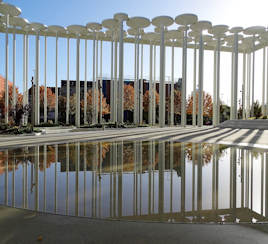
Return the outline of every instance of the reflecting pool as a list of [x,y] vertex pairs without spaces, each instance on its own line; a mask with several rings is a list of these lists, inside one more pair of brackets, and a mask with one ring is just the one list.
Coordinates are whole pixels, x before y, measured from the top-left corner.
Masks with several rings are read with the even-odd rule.
[[225,145],[184,143],[166,141],[123,141],[121,142],[100,142],[94,143],[82,142],[4,149],[0,149],[0,204],[39,211],[46,212],[95,218],[176,222],[263,222],[268,220],[268,153],[257,149],[252,150],[244,148],[229,147]]

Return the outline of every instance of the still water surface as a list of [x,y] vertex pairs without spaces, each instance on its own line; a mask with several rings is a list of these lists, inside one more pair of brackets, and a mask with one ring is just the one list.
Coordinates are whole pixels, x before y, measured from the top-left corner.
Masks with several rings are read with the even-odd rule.
[[62,214],[98,218],[109,219],[141,220],[177,222],[262,222],[268,220],[268,153],[261,151],[237,148],[220,145],[149,141],[140,141],[132,142],[103,142],[93,143],[83,142],[15,148],[0,150],[0,204],[39,211]]

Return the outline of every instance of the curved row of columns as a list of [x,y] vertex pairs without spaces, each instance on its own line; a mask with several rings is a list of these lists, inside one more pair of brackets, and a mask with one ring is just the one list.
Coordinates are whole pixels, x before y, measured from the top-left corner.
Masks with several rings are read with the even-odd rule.
[[[203,93],[204,51],[213,37],[214,55],[213,109],[213,126],[219,125],[220,119],[220,51],[223,43],[232,49],[231,109],[230,118],[237,119],[238,75],[239,52],[243,52],[243,82],[242,89],[243,119],[253,115],[255,76],[255,58],[256,40],[264,45],[263,53],[262,114],[267,115],[268,106],[264,96],[268,96],[268,87],[266,83],[266,47],[268,36],[265,27],[250,27],[245,30],[241,27],[234,27],[229,30],[227,26],[222,25],[214,26],[208,21],[198,21],[197,16],[192,14],[184,14],[176,17],[175,22],[181,27],[170,36],[167,28],[174,23],[173,17],[165,16],[159,16],[151,20],[141,17],[129,17],[124,13],[115,14],[113,19],[104,20],[101,24],[89,22],[86,26],[72,25],[66,28],[58,26],[48,26],[38,23],[30,23],[26,20],[16,16],[20,15],[21,10],[10,4],[0,3],[1,22],[5,26],[6,36],[5,94],[8,94],[8,64],[9,52],[8,33],[13,28],[13,100],[12,107],[15,108],[16,100],[16,93],[15,89],[16,79],[16,29],[24,31],[23,46],[23,104],[27,106],[28,100],[28,38],[29,32],[34,32],[36,36],[35,53],[35,79],[33,88],[34,96],[34,124],[40,124],[40,41],[40,35],[44,36],[45,41],[44,80],[45,91],[44,102],[44,122],[47,121],[47,38],[47,33],[54,33],[56,38],[55,91],[56,98],[55,113],[55,123],[58,123],[58,42],[59,34],[67,36],[67,84],[66,123],[70,123],[69,119],[70,105],[70,42],[69,34],[74,34],[77,40],[76,51],[76,117],[75,122],[76,126],[80,126],[80,79],[79,75],[80,67],[80,39],[87,35],[93,42],[93,89],[92,93],[93,99],[93,114],[92,123],[102,122],[102,116],[98,117],[101,100],[98,87],[102,87],[102,70],[99,76],[99,41],[101,41],[101,54],[103,37],[110,36],[111,42],[111,122],[124,123],[124,40],[125,36],[124,27],[124,21],[131,28],[127,34],[135,36],[135,77],[134,86],[135,90],[134,107],[134,124],[143,124],[143,41],[147,40],[150,47],[149,65],[150,69],[149,80],[149,124],[154,125],[156,121],[155,111],[156,55],[156,45],[160,46],[159,65],[159,72],[160,76],[159,85],[160,100],[159,111],[159,124],[162,128],[166,123],[166,103],[165,62],[166,58],[165,51],[167,43],[171,46],[171,97],[170,112],[168,120],[170,125],[174,125],[174,43],[182,43],[182,78],[181,101],[181,126],[187,126],[186,118],[187,50],[187,43],[194,41],[193,97],[196,102],[196,91],[198,91],[198,104],[197,109],[194,101],[193,106],[193,125],[196,125],[196,109],[198,110],[197,117],[197,126],[203,126]],[[85,37],[85,57],[84,124],[88,124],[87,113],[87,41]],[[144,33],[144,29],[152,23],[156,28],[154,33]],[[199,51],[198,74],[198,90],[196,84],[196,72],[197,47]],[[108,28],[107,35],[101,32],[102,27]],[[8,110],[5,110],[5,122],[8,123]],[[5,106],[8,107],[8,95],[5,95]],[[204,31],[208,31],[212,36],[204,35]],[[238,34],[243,31],[246,37]],[[233,35],[225,36],[228,31]],[[139,48],[141,44],[141,53]]]

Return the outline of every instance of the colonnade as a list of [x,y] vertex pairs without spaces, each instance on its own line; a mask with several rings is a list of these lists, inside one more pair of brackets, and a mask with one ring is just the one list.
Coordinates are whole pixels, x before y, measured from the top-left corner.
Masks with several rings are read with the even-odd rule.
[[[182,47],[182,59],[178,61],[182,65],[181,104],[181,126],[186,126],[187,122],[186,100],[189,93],[193,93],[192,125],[203,126],[204,105],[203,99],[205,62],[204,61],[204,50],[214,51],[214,67],[210,67],[214,71],[213,86],[213,126],[220,124],[220,92],[224,87],[225,81],[221,81],[220,68],[221,52],[229,52],[231,56],[231,106],[230,119],[238,119],[238,96],[240,88],[242,92],[242,100],[243,120],[253,116],[253,105],[256,100],[255,93],[255,52],[263,48],[263,75],[261,101],[263,116],[268,114],[268,80],[266,48],[268,41],[268,33],[265,27],[255,26],[244,29],[243,27],[229,27],[225,25],[213,25],[208,21],[199,21],[197,16],[193,14],[182,14],[174,18],[167,16],[159,16],[152,19],[141,17],[130,17],[126,14],[122,13],[115,14],[112,19],[106,19],[99,23],[91,22],[84,25],[71,25],[65,28],[57,25],[47,26],[40,23],[31,23],[26,19],[19,17],[21,10],[17,7],[7,3],[0,2],[0,32],[5,33],[5,108],[9,106],[8,82],[9,66],[9,35],[13,34],[13,61],[12,65],[13,79],[12,108],[17,104],[15,86],[21,86],[23,90],[23,106],[29,105],[29,45],[28,40],[30,35],[34,35],[36,39],[35,46],[35,77],[32,92],[32,102],[34,113],[34,125],[40,124],[40,84],[45,86],[43,122],[47,122],[47,38],[56,38],[55,47],[55,116],[54,121],[58,124],[58,90],[59,86],[58,81],[59,74],[63,76],[58,68],[58,38],[66,38],[67,46],[67,72],[66,77],[67,83],[66,106],[66,124],[70,124],[70,38],[76,39],[76,101],[75,122],[76,126],[80,126],[80,100],[80,41],[84,39],[85,45],[84,108],[84,119],[83,124],[103,122],[101,99],[103,76],[102,60],[108,58],[105,52],[103,56],[103,42],[111,42],[110,105],[110,122],[124,123],[124,83],[126,75],[123,70],[126,65],[125,54],[125,43],[134,43],[134,124],[140,124],[144,123],[143,112],[143,85],[145,76],[143,67],[145,59],[143,50],[145,45],[149,45],[150,53],[148,58],[149,62],[149,104],[148,121],[150,125],[154,125],[158,120],[159,126],[174,125],[174,74],[178,67],[174,67],[174,52]],[[16,35],[23,35],[23,75],[22,84],[18,84],[16,80],[16,39]],[[166,50],[171,47],[171,54],[170,111],[167,118],[166,85]],[[93,111],[91,120],[88,119],[87,110],[87,84],[89,72],[92,72],[92,103]],[[187,77],[188,49],[194,49],[193,77]],[[92,69],[88,68],[88,39],[93,42]],[[157,82],[159,85],[160,100],[159,105],[159,119],[156,115],[156,106],[155,95]],[[242,87],[238,87],[239,81],[239,63],[242,59],[243,65]],[[40,76],[40,58],[44,58],[44,80],[42,84]],[[40,42],[43,38],[44,42],[44,55],[40,55]],[[6,108],[4,112],[5,123],[8,123],[9,112]],[[155,28],[154,32],[144,32],[152,24]],[[189,82],[193,83],[191,92],[187,89]],[[159,57],[159,67],[155,65]],[[27,123],[26,115],[23,122]],[[177,29],[171,28],[175,25]],[[157,50],[159,46],[159,54]]]
[[[124,143],[119,141],[110,143],[107,158],[103,157],[103,147],[107,147],[106,143],[98,143],[90,145],[78,142],[73,144],[53,145],[53,152],[45,145],[28,148],[28,153],[33,152],[32,162],[27,155],[27,148],[23,155],[18,155],[20,160],[24,158],[20,165],[16,165],[17,156],[14,152],[6,150],[5,173],[0,176],[5,184],[1,191],[1,202],[7,205],[43,211],[81,216],[88,216],[102,218],[148,219],[178,221],[186,221],[190,216],[193,221],[212,221],[247,222],[255,220],[260,221],[267,221],[268,205],[268,198],[265,190],[268,186],[268,155],[264,152],[259,153],[259,160],[254,159],[254,153],[245,149],[228,148],[229,161],[224,161],[224,166],[219,163],[221,159],[219,145],[213,145],[213,153],[210,161],[206,162],[203,156],[203,145],[168,142],[160,142],[150,141],[145,144],[140,141]],[[124,157],[128,146],[133,147],[134,162],[126,162]],[[180,165],[175,160],[175,156],[180,150]],[[191,161],[186,155],[186,149],[191,150]],[[92,164],[88,164],[88,155],[93,155]],[[53,156],[55,162],[50,162],[48,158]],[[258,185],[260,192],[255,190]],[[255,164],[260,166],[257,170]],[[204,173],[207,177],[203,177]]]

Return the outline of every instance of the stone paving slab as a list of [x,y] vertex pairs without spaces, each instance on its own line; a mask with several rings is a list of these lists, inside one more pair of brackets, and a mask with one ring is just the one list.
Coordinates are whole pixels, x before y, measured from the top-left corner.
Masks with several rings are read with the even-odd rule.
[[190,244],[194,243],[203,244],[253,244],[264,244],[268,243],[268,224],[250,224],[246,225],[238,224],[187,224],[165,223],[139,222],[94,220],[86,218],[37,213],[31,211],[16,209],[0,206],[0,244],[14,244],[19,243],[23,244],[40,243],[62,243],[66,244],[71,243],[87,243],[91,244],[124,243],[132,244],[133,243],[142,243],[147,244],[152,243],[157,244],[163,243]]

